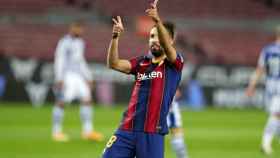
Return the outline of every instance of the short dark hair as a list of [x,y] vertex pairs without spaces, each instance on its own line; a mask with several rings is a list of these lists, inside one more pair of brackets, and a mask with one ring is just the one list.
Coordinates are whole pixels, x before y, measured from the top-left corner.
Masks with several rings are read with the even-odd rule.
[[175,38],[176,28],[175,24],[169,21],[165,21],[167,22],[163,22],[164,27],[166,28],[170,35],[173,40]]

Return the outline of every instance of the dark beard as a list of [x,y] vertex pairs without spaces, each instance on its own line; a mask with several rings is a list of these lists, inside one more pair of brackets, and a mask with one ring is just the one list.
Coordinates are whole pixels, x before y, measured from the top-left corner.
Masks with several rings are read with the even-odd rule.
[[72,35],[76,38],[80,38],[80,36],[81,35],[77,34]]
[[157,51],[153,51],[151,52],[154,57],[159,57],[163,54],[161,50]]
[[152,46],[150,49],[151,52],[154,57],[159,57],[163,55],[163,48],[160,46],[156,47],[158,48]]

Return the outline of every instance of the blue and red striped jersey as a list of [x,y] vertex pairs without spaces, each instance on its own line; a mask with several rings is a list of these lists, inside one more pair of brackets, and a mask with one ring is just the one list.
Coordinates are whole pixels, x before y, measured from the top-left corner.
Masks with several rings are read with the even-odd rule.
[[131,98],[129,103],[128,108],[124,114],[120,129],[130,131],[136,131],[152,133],[167,134],[168,132],[167,119],[167,115],[174,96],[177,88],[181,79],[181,75],[184,61],[181,55],[177,53],[177,59],[173,64],[166,59],[161,62],[157,64],[152,63],[152,57],[148,55],[149,56],[141,56],[130,60],[131,66],[132,66],[130,74],[135,75],[135,80],[134,87],[132,91]]

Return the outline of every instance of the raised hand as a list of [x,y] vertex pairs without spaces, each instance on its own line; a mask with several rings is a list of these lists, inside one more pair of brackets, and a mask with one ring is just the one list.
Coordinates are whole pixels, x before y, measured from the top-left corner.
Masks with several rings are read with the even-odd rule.
[[151,4],[155,6],[153,7],[157,7],[157,5],[159,0],[156,0]]
[[157,8],[157,4],[159,0],[155,0],[152,4],[151,2],[151,8],[150,8],[145,11],[149,17],[150,17],[155,21],[153,22],[157,22],[156,23],[160,21],[160,19]]
[[124,31],[124,27],[122,23],[121,17],[119,16],[116,17],[118,18],[113,18],[112,20],[114,24],[113,25],[113,38],[115,38],[119,37],[122,32]]

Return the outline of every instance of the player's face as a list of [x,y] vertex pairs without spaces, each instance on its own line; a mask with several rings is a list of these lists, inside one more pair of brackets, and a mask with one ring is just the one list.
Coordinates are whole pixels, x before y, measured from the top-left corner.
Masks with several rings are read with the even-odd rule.
[[150,52],[156,57],[158,57],[162,55],[163,53],[163,49],[160,44],[158,36],[158,32],[156,27],[153,27],[150,32],[149,43]]
[[73,36],[77,37],[81,37],[83,34],[84,30],[82,26],[76,26],[74,25],[70,27],[70,32]]

